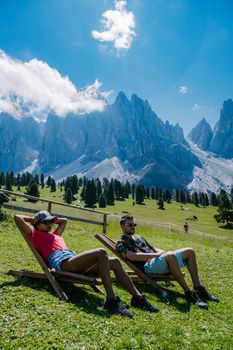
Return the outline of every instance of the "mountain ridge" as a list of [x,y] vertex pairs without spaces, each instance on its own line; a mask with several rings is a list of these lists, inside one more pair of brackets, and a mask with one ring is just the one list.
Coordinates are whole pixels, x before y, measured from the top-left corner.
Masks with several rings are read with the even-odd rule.
[[[184,137],[183,130],[178,124],[172,126],[168,121],[163,122],[151,108],[147,100],[143,100],[134,93],[130,99],[121,91],[117,96],[115,102],[107,107],[105,111],[76,116],[72,114],[62,118],[50,113],[45,123],[37,123],[33,118],[26,118],[20,121],[14,119],[10,116],[0,114],[0,152],[5,155],[0,158],[0,169],[4,171],[22,171],[26,169],[36,172],[42,172],[61,180],[61,173],[64,177],[76,174],[88,176],[97,176],[101,177],[103,173],[107,176],[115,176],[119,179],[126,179],[130,181],[139,181],[147,186],[156,186],[170,188],[178,188],[187,189],[189,184],[192,183],[196,168],[203,168],[204,164],[197,155]],[[206,143],[206,131],[211,130],[206,121],[201,120],[198,132],[191,133],[191,138],[195,137],[199,147],[209,147],[211,140]]]

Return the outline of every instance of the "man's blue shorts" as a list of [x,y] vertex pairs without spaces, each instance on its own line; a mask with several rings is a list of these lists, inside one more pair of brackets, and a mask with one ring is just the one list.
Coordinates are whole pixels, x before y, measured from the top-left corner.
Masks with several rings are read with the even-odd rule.
[[[161,274],[170,273],[168,265],[166,261],[164,253],[158,257],[150,260],[145,263],[144,268],[144,270],[146,274]],[[179,250],[174,251],[174,252],[177,258],[179,267],[181,268],[186,266],[187,265],[186,262],[183,261],[182,256],[182,252]]]
[[48,259],[48,264],[50,268],[53,268],[57,270],[57,271],[61,271],[62,270],[62,266],[61,266],[63,261],[68,259],[78,254],[76,254],[76,253],[71,250],[65,249],[59,249],[61,250],[57,250],[50,255]]

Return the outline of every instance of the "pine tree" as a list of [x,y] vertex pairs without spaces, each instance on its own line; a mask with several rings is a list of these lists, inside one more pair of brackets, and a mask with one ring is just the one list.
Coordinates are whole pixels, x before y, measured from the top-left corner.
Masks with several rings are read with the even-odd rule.
[[128,199],[129,197],[129,192],[130,194],[129,189],[129,188],[127,184],[125,184],[124,187],[124,198]]
[[16,185],[18,187],[20,187],[21,178],[20,174],[17,174]]
[[203,192],[201,192],[198,194],[199,200],[200,205],[205,206],[205,196]]
[[88,180],[85,187],[85,203],[87,207],[94,207],[94,206],[96,203],[96,187],[94,181],[95,180]]
[[166,189],[165,192],[165,198],[166,202],[170,204],[172,199],[172,194],[170,190]]
[[205,194],[205,206],[209,206],[209,199],[207,194]]
[[144,201],[144,191],[142,185],[138,185],[137,187],[136,185],[136,193],[135,197],[137,205],[138,204],[142,204]]
[[26,187],[26,174],[24,173],[22,174],[21,175],[21,181],[20,185],[24,187],[25,185]]
[[155,189],[155,200],[158,200],[159,198],[159,189],[157,186]]
[[178,189],[176,189],[176,193],[175,198],[176,198],[176,202],[180,202],[180,190]]
[[0,189],[2,185],[3,187],[5,184],[5,176],[3,171],[1,171],[0,176]]
[[5,183],[5,189],[9,191],[12,191],[12,184],[10,175],[7,173]]
[[213,192],[212,191],[210,198],[210,204],[213,206],[217,206],[218,204],[218,200],[217,195]]
[[189,192],[186,192],[185,195],[186,199],[186,203],[191,203],[192,201],[191,196]]
[[155,199],[155,190],[152,186],[151,191],[151,199]]
[[26,177],[25,186],[28,186],[30,182],[34,181],[34,177],[32,176],[33,175],[28,172],[26,172]]
[[35,181],[38,186],[39,184],[39,177],[37,173],[34,178]]
[[199,201],[197,192],[195,191],[192,195],[192,202],[194,205],[198,207],[199,205]]
[[78,184],[78,179],[76,175],[68,177],[67,177],[64,182],[64,186],[65,190],[68,188],[70,188],[72,192],[73,195],[77,194],[79,189]]
[[233,188],[232,186],[230,193],[230,197],[232,208],[233,206]]
[[108,188],[106,192],[106,197],[107,203],[108,205],[112,205],[116,204],[114,202],[114,192],[113,185],[113,181],[111,181]]
[[56,183],[54,179],[52,177],[51,180],[50,192],[56,192]]
[[46,183],[46,186],[49,187],[51,186],[51,176],[48,176]]
[[136,185],[134,184],[132,184],[132,199],[135,199],[135,189]]
[[44,187],[44,175],[45,174],[41,173],[40,178],[40,184],[43,189]]
[[[34,180],[30,180],[32,181],[29,183],[27,188],[26,189],[26,194],[34,197],[38,197],[39,199],[40,195],[39,191],[38,186]],[[28,199],[28,201],[32,202],[36,202],[38,200],[34,199]]]
[[102,192],[102,187],[101,182],[98,177],[95,182],[96,188],[97,201],[98,199],[99,201],[100,196]]
[[226,221],[226,226],[229,227],[230,227],[230,223],[233,223],[233,214],[232,205],[226,192],[227,191],[221,190],[220,192],[219,199],[218,210],[216,210],[220,213],[213,216],[217,222],[221,222],[225,223]]
[[157,201],[158,209],[164,210],[165,209],[164,206],[164,202],[163,198],[159,198],[158,203]]
[[184,191],[180,190],[180,202],[184,204],[186,204],[186,200]]
[[66,188],[65,194],[64,195],[64,199],[65,203],[70,204],[71,204],[73,199],[73,195],[71,190],[70,188]]
[[104,194],[100,194],[99,199],[99,207],[101,208],[105,208],[107,204],[106,198],[105,198]]
[[158,199],[163,198],[163,196],[162,189],[160,188],[158,188]]

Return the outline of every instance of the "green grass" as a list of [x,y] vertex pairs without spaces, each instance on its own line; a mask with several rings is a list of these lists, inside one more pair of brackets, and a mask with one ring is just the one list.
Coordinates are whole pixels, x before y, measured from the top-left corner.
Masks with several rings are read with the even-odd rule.
[[[100,307],[105,297],[93,292],[89,286],[63,286],[70,299],[69,303],[59,301],[52,289],[46,282],[39,282],[7,275],[8,269],[29,269],[40,272],[40,268],[14,225],[11,212],[8,212],[8,221],[0,223],[1,248],[0,261],[0,349],[62,349],[66,350],[87,349],[165,349],[217,349],[225,350],[233,348],[232,334],[233,324],[232,315],[233,311],[232,302],[232,271],[233,245],[231,241],[206,238],[197,235],[169,232],[161,228],[154,226],[155,222],[169,222],[182,226],[185,213],[180,211],[178,204],[166,205],[166,211],[156,210],[155,201],[147,201],[145,206],[132,206],[131,200],[124,202],[119,202],[113,207],[107,207],[106,211],[113,211],[117,214],[127,211],[133,213],[140,224],[137,229],[138,233],[144,236],[154,245],[167,250],[191,245],[196,250],[201,279],[208,287],[212,293],[220,298],[220,303],[209,303],[209,310],[202,310],[194,305],[189,306],[183,298],[181,288],[176,284],[169,288],[175,299],[169,301],[162,301],[150,287],[143,284],[138,284],[138,288],[147,296],[151,302],[158,306],[161,310],[157,315],[133,309],[134,319],[129,319],[116,315],[111,315]],[[64,236],[69,247],[77,252],[98,247],[100,243],[94,238],[94,233],[101,230],[99,226],[74,223],[69,222]],[[187,204],[189,208],[188,215],[198,214],[199,220],[194,229],[204,232],[226,236],[225,230],[217,228],[216,223],[210,218],[216,208],[196,208]],[[108,231],[112,237],[117,238],[120,233],[119,225],[115,218],[110,217]],[[114,284],[115,291],[127,305],[130,301],[130,296],[119,285]],[[187,280],[190,284],[189,272],[186,272]]]

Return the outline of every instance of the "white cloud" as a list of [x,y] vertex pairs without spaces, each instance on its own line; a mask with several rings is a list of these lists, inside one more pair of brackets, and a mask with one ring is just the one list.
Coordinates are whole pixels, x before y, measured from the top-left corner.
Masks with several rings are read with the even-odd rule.
[[179,92],[183,94],[186,94],[188,91],[188,87],[184,86],[180,86],[179,88]]
[[38,119],[44,119],[46,112],[51,111],[62,117],[69,113],[73,112],[77,114],[89,113],[95,111],[102,111],[105,106],[105,99],[109,93],[98,92],[101,84],[97,79],[93,84],[78,90],[66,75],[64,78],[56,69],[52,68],[45,62],[35,59],[25,62],[13,59],[0,50],[0,111],[8,113],[20,119],[24,116],[30,115],[37,116]]
[[102,18],[101,22],[104,30],[102,32],[95,30],[92,31],[93,38],[102,42],[112,42],[119,55],[120,51],[129,49],[136,34],[134,30],[135,26],[135,21],[134,14],[126,10],[127,1],[119,0],[115,0],[115,10],[108,10],[102,14]]
[[192,111],[196,111],[201,109],[201,106],[196,103],[192,106]]

